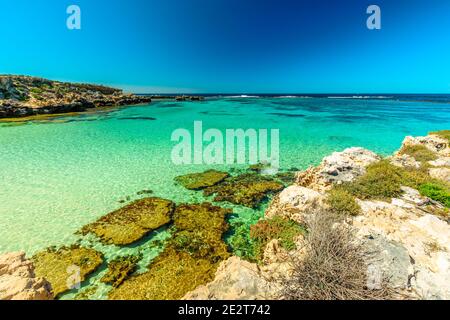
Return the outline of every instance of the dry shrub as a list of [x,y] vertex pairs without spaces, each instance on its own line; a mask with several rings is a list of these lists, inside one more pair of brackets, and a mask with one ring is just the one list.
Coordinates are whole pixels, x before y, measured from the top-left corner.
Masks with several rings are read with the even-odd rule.
[[368,253],[361,242],[357,240],[351,227],[343,223],[339,223],[338,217],[333,213],[323,211],[313,214],[308,222],[308,232],[305,243],[305,254],[300,257],[290,257],[293,269],[293,274],[282,279],[280,295],[282,299],[297,300],[345,300],[388,299],[393,297],[393,291],[387,284],[387,280],[382,278],[380,285],[381,289],[371,290],[367,288],[367,273],[368,267],[366,262]]

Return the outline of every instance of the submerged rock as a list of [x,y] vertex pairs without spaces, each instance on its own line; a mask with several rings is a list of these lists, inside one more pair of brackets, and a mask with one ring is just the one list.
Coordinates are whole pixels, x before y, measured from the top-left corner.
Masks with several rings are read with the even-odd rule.
[[53,289],[53,294],[56,296],[64,292],[69,290],[74,286],[85,280],[87,276],[96,270],[103,263],[102,254],[93,249],[76,246],[64,247],[57,249],[50,248],[44,251],[38,253],[31,258],[35,266],[35,272],[37,276],[46,278],[50,283]]
[[123,282],[120,286],[112,291],[109,296],[110,299],[152,300],[169,299],[179,299],[191,290],[212,280],[220,262],[229,257],[227,247],[222,238],[228,227],[225,221],[225,217],[230,211],[207,203],[190,205],[186,204],[178,206],[174,214],[175,232],[163,251],[149,266],[147,272],[131,277]]
[[311,167],[305,171],[298,173],[297,178],[297,184],[306,187],[321,191],[328,189],[334,184],[341,184],[345,182],[351,182],[356,178],[363,175],[366,171],[365,168],[369,165],[382,159],[372,151],[357,147],[353,147],[340,152],[335,152],[324,158],[319,166],[315,167]]
[[108,266],[108,270],[106,274],[102,277],[101,282],[105,283],[110,284],[114,287],[118,287],[124,281],[136,270],[137,264],[142,257],[138,256],[126,256],[124,257],[119,257],[111,261]]
[[201,173],[195,173],[179,176],[175,178],[175,181],[180,184],[186,188],[190,190],[198,190],[215,185],[222,181],[230,175],[228,173],[215,170],[208,170]]
[[280,172],[276,174],[275,173],[275,178],[280,181],[286,185],[291,185],[294,183],[295,183],[297,171],[286,171],[284,172]]
[[36,277],[33,264],[30,260],[26,259],[24,252],[13,252],[0,255],[0,300],[49,300],[53,299],[52,289],[50,283],[42,277]]
[[261,201],[262,201],[270,194],[281,190],[285,187],[281,183],[273,180],[273,179],[256,174],[243,174],[235,177],[230,177],[218,184],[204,189],[205,196],[209,196],[214,194],[214,201],[227,201],[236,204],[254,208],[258,207]]
[[101,241],[108,244],[123,245],[130,244],[140,239],[150,232],[170,222],[174,206],[172,201],[154,197],[150,197],[135,201],[124,207],[110,213],[96,221],[83,227],[81,231],[82,234],[93,233],[99,237]]

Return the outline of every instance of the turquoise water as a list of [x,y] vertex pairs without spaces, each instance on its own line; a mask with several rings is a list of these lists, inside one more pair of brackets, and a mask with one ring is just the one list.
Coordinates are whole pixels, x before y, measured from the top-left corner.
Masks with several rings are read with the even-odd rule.
[[[156,102],[149,105],[131,107],[95,114],[59,118],[43,122],[38,121],[19,126],[0,124],[0,231],[0,252],[23,250],[29,255],[48,246],[72,243],[80,239],[74,233],[84,225],[123,205],[118,200],[139,198],[136,193],[141,190],[152,189],[155,195],[179,202],[197,202],[205,200],[200,193],[186,190],[174,184],[173,179],[178,175],[213,168],[225,169],[223,166],[190,165],[174,166],[171,161],[171,151],[175,143],[170,140],[173,130],[184,127],[192,132],[195,119],[203,121],[204,130],[210,128],[227,129],[270,128],[280,129],[280,163],[282,168],[305,168],[320,161],[324,156],[351,146],[362,146],[384,155],[393,153],[406,135],[423,135],[430,131],[450,128],[450,104],[383,100],[307,98],[223,98],[196,102]],[[254,220],[262,213],[239,207],[233,207],[238,219],[245,221]],[[101,246],[93,240],[93,245],[110,257],[129,249]],[[159,251],[143,242],[140,249],[152,256]],[[165,238],[165,231],[161,231],[160,237]]]

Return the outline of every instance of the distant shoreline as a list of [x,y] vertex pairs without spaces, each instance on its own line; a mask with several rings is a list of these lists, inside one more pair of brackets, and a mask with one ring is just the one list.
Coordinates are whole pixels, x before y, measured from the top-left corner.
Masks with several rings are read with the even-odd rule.
[[154,95],[150,96],[146,95],[126,94],[120,89],[100,85],[54,81],[37,77],[6,75],[0,75],[0,119],[10,119],[23,118],[37,116],[42,116],[66,114],[74,114],[96,110],[100,108],[110,108],[151,103],[152,100],[173,99],[177,101],[196,101],[203,100],[203,97],[197,96],[173,96]]

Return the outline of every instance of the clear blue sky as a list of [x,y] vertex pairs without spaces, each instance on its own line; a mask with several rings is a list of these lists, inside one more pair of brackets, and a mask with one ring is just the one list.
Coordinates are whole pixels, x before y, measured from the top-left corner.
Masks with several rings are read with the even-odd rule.
[[[51,79],[108,84],[139,92],[167,92],[304,93],[450,93],[450,0],[310,0],[306,1],[260,0],[71,0],[10,1],[0,0],[0,73],[23,74],[46,77]],[[366,28],[366,8],[371,4],[380,5],[382,12],[382,30],[372,32]],[[71,4],[80,5],[82,12],[82,29],[77,32],[66,29],[66,8]]]

